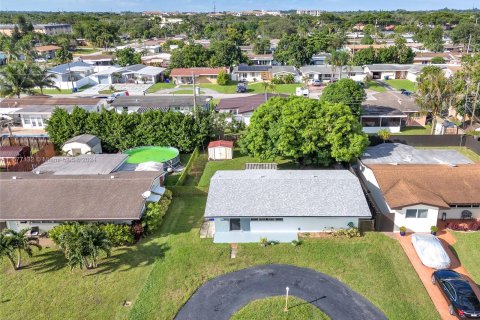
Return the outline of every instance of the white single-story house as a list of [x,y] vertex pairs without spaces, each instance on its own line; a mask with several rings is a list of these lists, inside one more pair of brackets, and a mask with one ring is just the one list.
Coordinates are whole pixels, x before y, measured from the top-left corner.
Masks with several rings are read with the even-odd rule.
[[123,68],[119,71],[122,75],[123,82],[130,83],[144,83],[153,84],[163,80],[163,72],[167,69],[153,66],[146,66],[142,64],[137,64],[135,65],[127,66]]
[[208,146],[208,156],[209,160],[223,160],[232,159],[233,157],[233,141],[219,140],[217,141],[211,141]]
[[82,61],[93,66],[94,68],[94,72],[101,72],[111,67],[112,66],[115,59],[112,55],[102,54],[97,54],[93,55],[88,55],[79,57],[79,61]]
[[271,73],[273,78],[281,78],[286,76],[289,75],[293,76],[296,83],[301,82],[302,80],[300,73],[296,67],[292,66],[272,66],[271,69]]
[[274,54],[256,54],[252,53],[248,55],[249,60],[251,61],[253,65],[265,65],[270,66],[277,65],[277,62],[274,60],[273,55]]
[[310,64],[313,65],[325,65],[328,59],[330,58],[331,54],[329,53],[321,53],[317,54],[314,54],[311,59]]
[[358,226],[361,219],[371,219],[371,214],[359,181],[355,175],[346,170],[253,170],[217,171],[211,180],[205,211],[205,218],[212,220],[215,226],[214,243],[232,243],[259,242],[263,237],[271,241],[290,242],[298,239],[298,233],[311,232],[323,232],[351,226]]
[[272,66],[264,65],[253,65],[251,66],[243,64],[235,67],[234,68],[231,75],[232,80],[237,81],[257,82],[260,81],[268,81],[272,79],[272,75],[271,70]]
[[77,61],[59,65],[49,69],[49,73],[55,75],[55,85],[61,89],[77,89],[87,85],[91,83],[89,76],[94,73],[94,66],[90,64],[86,63],[82,61]]
[[249,126],[250,123],[250,119],[256,109],[261,105],[265,103],[270,99],[274,97],[288,97],[288,95],[282,94],[267,93],[265,94],[262,93],[249,96],[233,98],[226,98],[220,100],[215,108],[215,110],[221,113],[231,113],[231,118],[244,123]]
[[412,68],[412,65],[406,64],[372,64],[370,65],[366,65],[364,70],[371,79],[391,80],[392,79],[407,79],[408,70]]
[[217,82],[218,75],[222,72],[228,73],[228,70],[225,68],[173,68],[170,75],[171,76],[175,84],[192,84],[195,76],[195,83],[212,83],[216,84]]
[[366,74],[362,67],[356,66],[351,67],[345,66],[341,69],[339,67],[335,69],[330,65],[310,65],[306,66],[300,67],[300,72],[303,77],[308,78],[310,83],[314,80],[319,80],[323,82],[328,82],[342,78],[349,78],[355,81],[364,81],[366,78]]
[[102,152],[101,142],[99,138],[93,135],[89,134],[83,134],[74,137],[68,140],[62,147],[62,151],[67,155],[73,156],[77,156],[83,154],[101,154]]
[[360,163],[359,172],[366,184],[370,194],[380,212],[376,218],[381,230],[399,232],[400,227],[405,226],[409,232],[430,232],[430,228],[437,225],[437,220],[461,219],[466,216],[476,219],[480,219],[480,164],[461,164],[457,165],[439,164],[364,164]]

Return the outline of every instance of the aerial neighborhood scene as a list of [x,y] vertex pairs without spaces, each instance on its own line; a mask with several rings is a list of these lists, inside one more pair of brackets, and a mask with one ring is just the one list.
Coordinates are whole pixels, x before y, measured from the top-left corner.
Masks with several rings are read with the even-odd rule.
[[243,1],[65,0],[0,2],[0,319],[48,319],[273,320],[278,319],[393,320],[480,319],[480,30],[478,1],[452,0],[421,1],[287,0]]

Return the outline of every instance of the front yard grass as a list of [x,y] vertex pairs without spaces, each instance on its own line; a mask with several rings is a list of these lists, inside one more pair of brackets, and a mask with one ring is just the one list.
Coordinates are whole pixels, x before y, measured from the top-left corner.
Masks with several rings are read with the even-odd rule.
[[[203,84],[199,84],[201,88],[206,88],[217,91],[219,93],[227,94],[231,94],[236,93],[237,85],[236,83],[229,83],[228,85],[208,84]],[[302,84],[279,84],[275,86],[275,93],[284,94],[295,94],[297,86],[301,88]],[[255,94],[264,93],[264,90],[262,82],[257,82],[255,83],[249,83],[247,86],[247,93],[251,93]]]
[[385,92],[387,89],[376,82],[374,81],[367,81],[365,85],[365,89],[371,90],[379,92]]
[[454,236],[457,240],[457,241],[453,246],[462,264],[467,270],[471,276],[474,281],[480,286],[480,232],[453,232]]
[[147,89],[147,93],[154,93],[158,91],[167,89],[171,89],[175,87],[175,84],[173,83],[155,83]]
[[339,279],[380,308],[389,319],[440,319],[424,288],[398,242],[380,233],[367,233],[365,237],[350,239],[340,238],[306,239],[301,246],[295,247],[290,244],[279,244],[263,248],[258,244],[240,244],[236,259],[230,259],[229,244],[213,244],[211,239],[199,239],[199,228],[203,220],[206,196],[181,196],[175,195],[161,230],[161,236],[156,243],[166,249],[164,257],[156,262],[144,286],[129,315],[129,319],[173,319],[176,313],[195,291],[205,282],[219,275],[256,265],[276,263],[290,264],[314,269]]
[[[72,89],[64,89],[56,90],[58,89],[45,88],[47,89],[43,89],[43,94],[47,95],[66,94],[73,94]],[[81,92],[93,86],[91,85],[86,85],[78,89],[77,92]],[[41,93],[40,89],[35,89],[35,93],[36,91],[38,94],[42,94]]]
[[421,126],[407,126],[407,127],[400,129],[403,130],[399,133],[392,133],[392,135],[430,135],[431,133],[431,126],[429,125],[427,125],[423,127]]
[[288,312],[284,312],[285,302],[285,296],[278,296],[276,297],[272,297],[256,300],[246,305],[233,316],[230,320],[262,320],[267,319],[271,320],[290,319],[301,319],[324,320],[331,319],[327,315],[320,311],[318,308],[306,301],[292,296],[288,298],[288,302],[289,308]]
[[213,90],[223,94],[231,94],[236,93],[237,87],[237,83],[235,82],[230,82],[230,83],[226,85],[222,85],[209,83],[203,83],[199,84],[200,88],[204,88]]
[[418,147],[416,148],[423,149],[446,149],[455,150],[469,159],[473,162],[480,163],[480,155],[473,151],[465,147],[453,146],[446,146],[444,147]]
[[416,86],[415,83],[409,80],[405,79],[393,79],[391,80],[385,80],[386,83],[397,90],[399,90],[404,89],[408,91],[413,92],[416,90]]

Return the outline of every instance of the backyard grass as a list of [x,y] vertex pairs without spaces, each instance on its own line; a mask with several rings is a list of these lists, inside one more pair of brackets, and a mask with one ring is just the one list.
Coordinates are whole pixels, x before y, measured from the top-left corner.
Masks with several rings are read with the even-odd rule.
[[167,89],[171,89],[175,87],[175,84],[173,83],[155,83],[147,89],[147,93],[154,93],[158,91]]
[[377,82],[373,81],[367,81],[365,85],[365,89],[371,90],[379,92],[385,92],[387,89],[384,87],[378,84]]
[[76,55],[89,54],[99,52],[100,54],[102,50],[100,49],[89,47],[77,47],[75,51],[72,53]]
[[473,151],[465,147],[450,146],[447,146],[443,147],[418,147],[416,148],[423,149],[446,149],[455,150],[469,159],[473,162],[475,162],[480,163],[480,155]]
[[[47,95],[64,94],[73,94],[72,89],[60,89],[60,91],[56,89],[43,89],[43,94]],[[93,86],[91,85],[86,85],[78,89],[77,92],[81,92]],[[38,89],[35,89],[34,91],[40,94],[42,92]]]
[[[233,159],[229,160],[213,161],[209,161],[206,165],[198,184],[199,187],[209,187],[211,177],[219,170],[243,170],[246,163],[252,163],[273,162],[271,161],[264,161],[248,156],[242,155],[238,150],[234,151]],[[277,159],[275,162],[281,165],[281,167],[291,167],[295,165],[287,160]]]
[[474,281],[480,286],[480,244],[480,232],[454,232],[454,237],[458,240],[453,246],[462,264],[468,271]]
[[[174,172],[176,173],[168,174],[168,175],[165,181],[165,186],[175,186],[181,174],[181,172]],[[184,166],[187,164],[191,156],[191,153],[186,154],[184,153],[180,153],[179,158],[180,156],[180,163]]]
[[390,80],[385,80],[385,82],[389,84],[389,85],[397,90],[405,89],[406,90],[412,92],[414,92],[416,89],[415,83],[409,80],[405,79],[394,79]]
[[222,85],[207,83],[202,83],[199,85],[201,89],[202,88],[210,89],[219,92],[217,93],[230,94],[236,93],[237,85],[236,83],[230,83],[226,85]]
[[[298,248],[286,243],[261,248],[259,244],[239,244],[237,259],[230,259],[229,244],[213,244],[211,239],[199,239],[199,228],[203,220],[206,196],[181,196],[175,195],[160,232],[161,236],[155,243],[164,249],[164,257],[157,260],[137,299],[129,315],[129,319],[172,319],[181,307],[203,283],[219,275],[256,265],[273,263],[290,264],[314,269],[339,279],[380,308],[389,319],[440,319],[429,297],[397,241],[379,233],[368,233],[365,237],[351,239],[339,238],[307,239]],[[102,305],[97,307],[110,307]]]
[[256,300],[246,305],[233,316],[230,320],[262,320],[267,319],[271,320],[296,319],[329,320],[329,317],[307,301],[294,297],[289,297],[288,302],[289,308],[288,312],[284,312],[285,302],[285,296],[279,296],[277,297],[272,297]]
[[408,126],[404,128],[401,129],[403,130],[399,133],[392,133],[392,135],[430,135],[431,133],[431,126],[429,125],[427,125],[423,127],[421,126]]

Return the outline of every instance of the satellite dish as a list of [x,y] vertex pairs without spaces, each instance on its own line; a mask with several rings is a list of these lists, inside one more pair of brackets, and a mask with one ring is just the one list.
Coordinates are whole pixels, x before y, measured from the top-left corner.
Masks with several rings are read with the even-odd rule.
[[170,173],[174,171],[173,170],[171,167],[168,167],[167,169],[167,173],[168,172]]
[[146,192],[142,193],[142,197],[145,199],[148,199],[151,195],[151,191],[144,191]]

